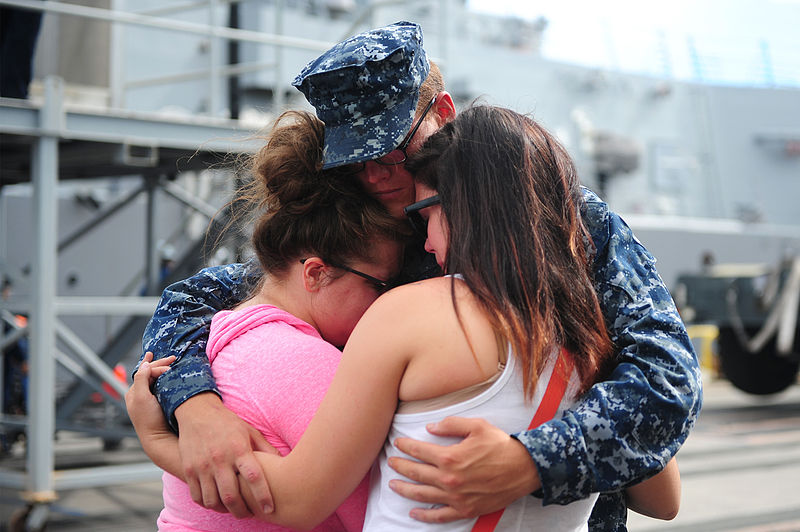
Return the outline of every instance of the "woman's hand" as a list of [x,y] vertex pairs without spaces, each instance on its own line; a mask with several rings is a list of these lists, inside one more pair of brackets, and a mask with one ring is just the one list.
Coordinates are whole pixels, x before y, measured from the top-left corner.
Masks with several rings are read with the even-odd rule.
[[170,430],[164,418],[162,410],[156,398],[151,391],[151,387],[157,378],[169,369],[169,365],[176,359],[173,355],[153,362],[153,353],[147,352],[135,376],[132,385],[125,396],[125,400],[128,413],[145,452],[160,467],[174,474],[169,465],[160,451],[160,444],[174,445],[177,452],[177,440],[175,436]]

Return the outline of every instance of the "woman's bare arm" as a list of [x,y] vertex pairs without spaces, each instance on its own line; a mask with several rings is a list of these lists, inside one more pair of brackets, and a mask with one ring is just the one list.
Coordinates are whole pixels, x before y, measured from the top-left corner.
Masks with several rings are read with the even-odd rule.
[[681,487],[679,470],[676,459],[672,458],[661,472],[650,478],[625,490],[626,500],[628,508],[640,514],[658,519],[671,520],[677,515],[680,505]]
[[178,438],[169,428],[161,412],[161,408],[155,396],[151,391],[152,384],[158,377],[169,370],[169,364],[175,360],[174,355],[154,361],[152,352],[147,352],[138,370],[134,376],[133,383],[126,394],[125,398],[127,410],[143,449],[148,456],[157,466],[182,479],[183,472],[178,445]]
[[[275,505],[272,514],[256,513],[256,518],[296,529],[310,529],[320,523],[340,505],[368,473],[386,438],[397,405],[398,389],[408,361],[407,353],[414,353],[418,337],[407,333],[409,324],[400,318],[405,299],[390,292],[373,304],[359,322],[349,340],[331,386],[303,436],[290,453],[283,458],[262,453],[256,453],[265,471]],[[254,503],[242,484],[247,506]]]

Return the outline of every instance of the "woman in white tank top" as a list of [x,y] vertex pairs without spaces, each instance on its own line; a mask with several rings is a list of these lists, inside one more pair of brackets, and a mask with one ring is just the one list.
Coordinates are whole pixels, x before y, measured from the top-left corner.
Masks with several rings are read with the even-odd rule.
[[[266,514],[253,507],[260,519],[305,530],[324,520],[356,486],[374,464],[365,528],[369,530],[473,530],[475,519],[441,525],[427,525],[408,517],[412,504],[390,490],[388,460],[399,453],[391,444],[400,435],[433,441],[424,425],[452,415],[484,418],[509,434],[527,430],[551,382],[562,383],[565,390],[555,398],[556,416],[595,381],[611,355],[611,346],[592,284],[586,250],[589,237],[578,216],[581,197],[575,168],[563,147],[532,119],[507,109],[483,106],[469,109],[434,133],[405,166],[415,174],[417,202],[405,209],[410,219],[427,226],[426,246],[449,276],[403,285],[381,296],[365,313],[347,343],[333,383],[303,437],[287,457],[260,455],[275,504],[274,513]],[[563,506],[542,506],[541,500],[529,495],[509,506],[496,522],[496,530],[586,530],[594,498]],[[179,476],[181,472],[176,440],[148,438],[147,429],[138,429],[147,452],[159,466]],[[668,472],[630,496],[637,502],[652,503],[663,486],[675,487],[674,463]],[[526,452],[520,443],[509,436],[506,447],[508,453]],[[147,385],[145,376],[138,376],[134,387]]]

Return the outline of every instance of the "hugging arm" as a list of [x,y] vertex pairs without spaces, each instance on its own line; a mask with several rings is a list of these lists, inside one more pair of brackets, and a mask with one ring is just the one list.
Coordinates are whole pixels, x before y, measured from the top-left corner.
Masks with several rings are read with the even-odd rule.
[[359,321],[346,346],[332,382],[324,398],[298,443],[286,457],[257,453],[262,462],[275,503],[274,512],[268,515],[255,514],[258,518],[293,529],[307,530],[313,528],[334,512],[366,476],[385,442],[397,404],[398,388],[406,366],[407,347],[412,337],[398,320],[397,302],[377,300]]
[[175,360],[173,356],[166,357],[153,361],[153,354],[149,352],[144,355],[134,376],[132,385],[125,396],[126,407],[130,418],[145,453],[160,468],[180,478],[183,477],[177,437],[170,429],[163,416],[159,415],[160,406],[156,398],[151,392],[151,386],[157,378],[169,370],[167,365]]
[[[701,403],[701,377],[696,356],[686,330],[667,289],[655,270],[653,258],[635,238],[627,225],[592,194],[588,193],[584,218],[599,248],[594,265],[597,290],[610,334],[618,352],[611,373],[591,388],[576,406],[561,417],[517,437],[529,450],[541,477],[545,503],[567,503],[595,492],[615,491],[662,470],[685,440],[696,419]],[[549,467],[553,460],[561,460],[561,467]]]
[[[250,494],[247,486],[241,486],[249,505],[258,519],[297,529],[311,529],[335,511],[364,478],[383,445],[397,405],[397,390],[405,368],[404,347],[412,336],[399,326],[395,317],[396,304],[390,302],[375,310],[373,305],[358,324],[346,348],[330,388],[300,440],[285,458],[260,452],[256,454],[270,485],[275,504],[273,513],[264,512]],[[157,465],[179,477],[183,477],[175,435],[166,430],[162,418],[155,422],[146,414],[156,408],[147,385],[147,376],[144,372],[135,378],[127,399],[132,420],[145,450]],[[152,367],[148,364],[145,368],[148,373]]]
[[[615,530],[624,527],[627,512],[622,488],[636,483],[663,469],[684,442],[699,413],[702,400],[700,369],[690,339],[669,293],[655,269],[655,260],[635,238],[625,222],[588,190],[583,216],[596,244],[595,279],[602,309],[617,352],[612,372],[591,388],[577,405],[562,417],[517,437],[527,447],[540,475],[544,502],[565,504],[594,492],[602,492],[589,523],[592,530]],[[557,459],[560,467],[550,467]]]
[[673,457],[667,465],[661,472],[650,478],[626,489],[625,496],[627,507],[637,513],[658,519],[671,520],[677,515],[680,505],[680,497],[681,491],[680,476],[676,459]]
[[163,293],[157,310],[145,329],[143,347],[145,352],[153,352],[156,359],[173,355],[177,357],[170,370],[156,379],[154,389],[164,414],[172,429],[179,433],[183,472],[195,502],[219,511],[229,511],[238,518],[251,515],[239,493],[237,473],[244,475],[252,484],[251,488],[265,507],[271,503],[267,485],[253,454],[253,449],[269,450],[260,433],[233,414],[221,402],[206,354],[209,327],[214,313],[233,306],[247,297],[255,269],[252,264],[233,264],[204,269],[194,276],[169,286]]
[[[594,492],[614,492],[599,499],[604,514],[597,523],[612,531],[614,519],[624,523],[626,509],[621,489],[663,469],[687,437],[701,406],[701,377],[696,356],[676,307],[654,267],[655,260],[633,236],[626,224],[592,193],[586,189],[583,217],[598,250],[594,260],[597,293],[617,352],[613,370],[603,381],[595,384],[571,410],[535,429],[513,436],[526,448],[528,460],[513,459],[494,470],[494,478],[527,479],[528,485],[540,485],[544,504],[564,504],[584,498]],[[487,461],[493,454],[488,438],[478,438],[482,433],[501,441],[492,427],[485,427],[451,448],[422,449],[410,440],[398,440],[398,448],[428,464],[399,460],[392,465],[399,473],[424,484],[400,483],[392,489],[419,502],[444,504],[440,509],[417,509],[415,517],[432,523],[493,512],[525,494],[510,481],[502,492],[490,492],[483,488],[492,480],[478,466],[462,467],[468,461]],[[470,425],[485,423],[478,420],[447,420],[447,425],[440,423],[431,431],[441,435],[456,435],[467,432]]]
[[232,264],[204,269],[192,277],[168,286],[163,292],[156,311],[146,327],[143,336],[143,353],[152,352],[155,360],[169,356],[177,357],[171,370],[157,379],[154,390],[168,422],[177,433],[178,425],[175,415],[176,408],[193,396],[206,392],[219,393],[212,375],[206,352],[209,328],[214,313],[232,306],[246,298],[247,293],[246,282],[248,266],[244,264]]

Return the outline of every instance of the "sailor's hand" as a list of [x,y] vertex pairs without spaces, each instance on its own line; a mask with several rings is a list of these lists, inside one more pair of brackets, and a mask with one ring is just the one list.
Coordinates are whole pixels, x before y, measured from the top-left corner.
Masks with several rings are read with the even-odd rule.
[[412,518],[431,523],[438,523],[479,516],[502,509],[514,501],[540,488],[540,482],[535,465],[523,444],[484,420],[452,417],[428,426],[428,431],[435,435],[465,438],[456,445],[445,446],[404,438],[397,439],[394,443],[398,449],[424,463],[396,457],[389,458],[389,464],[393,469],[413,482],[394,480],[390,482],[390,488],[404,497],[426,504],[426,508],[414,508],[411,513]]
[[254,451],[278,452],[264,440],[261,433],[226,408],[216,394],[208,392],[190,398],[176,409],[175,416],[179,426],[179,446],[184,478],[190,488],[192,499],[207,508],[220,512],[229,512],[237,518],[251,517],[253,513],[245,502],[239,488],[240,479],[247,483],[252,494],[252,500],[256,501],[263,513],[271,513],[273,506],[272,497],[263,471],[254,455]]

